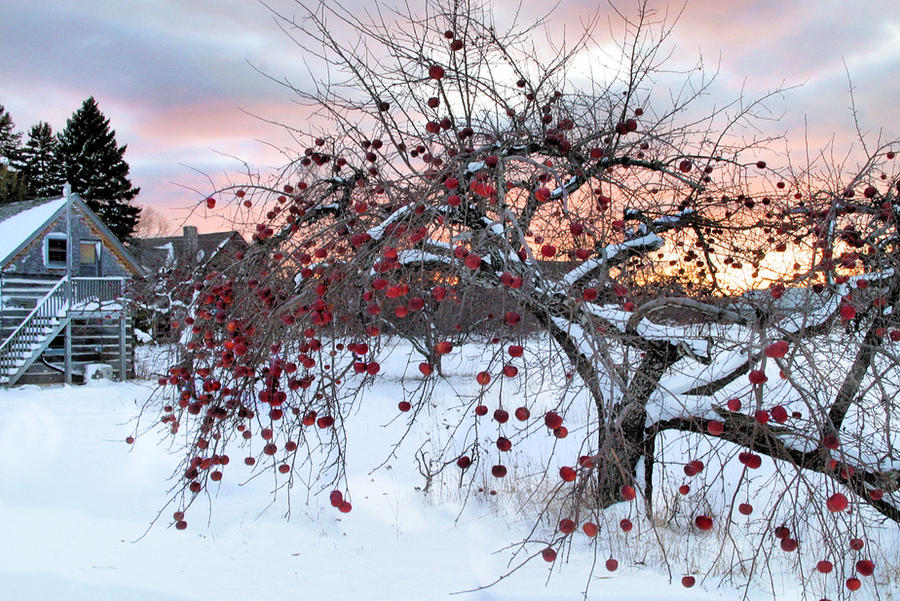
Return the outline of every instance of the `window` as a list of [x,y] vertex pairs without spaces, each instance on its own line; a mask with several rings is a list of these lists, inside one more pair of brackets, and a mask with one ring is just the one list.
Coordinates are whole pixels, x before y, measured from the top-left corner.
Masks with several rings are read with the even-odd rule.
[[45,263],[47,267],[61,268],[65,268],[67,264],[67,238],[65,234],[50,234],[45,239]]
[[82,241],[80,244],[80,260],[81,264],[93,264],[97,263],[99,256],[99,242],[93,241]]
[[79,244],[79,275],[83,277],[98,277],[101,275],[100,270],[100,242],[95,240],[82,240]]

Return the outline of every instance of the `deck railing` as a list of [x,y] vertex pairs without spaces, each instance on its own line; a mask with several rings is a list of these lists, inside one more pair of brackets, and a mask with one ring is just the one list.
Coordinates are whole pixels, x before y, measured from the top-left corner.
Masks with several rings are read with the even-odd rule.
[[101,305],[118,301],[124,297],[124,278],[118,277],[73,277],[72,281],[73,293],[73,305],[83,305],[87,303],[97,303]]

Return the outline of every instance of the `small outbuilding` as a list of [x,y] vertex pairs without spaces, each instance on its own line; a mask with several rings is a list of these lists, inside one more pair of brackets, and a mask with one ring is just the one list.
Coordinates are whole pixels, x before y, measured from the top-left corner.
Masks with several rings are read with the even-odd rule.
[[78,196],[66,186],[63,197],[32,200],[0,205],[0,357],[0,385],[7,387],[20,383],[70,382],[85,377],[85,373],[112,373],[118,380],[133,376],[133,322],[126,295],[131,279],[143,275],[143,269],[127,249]]

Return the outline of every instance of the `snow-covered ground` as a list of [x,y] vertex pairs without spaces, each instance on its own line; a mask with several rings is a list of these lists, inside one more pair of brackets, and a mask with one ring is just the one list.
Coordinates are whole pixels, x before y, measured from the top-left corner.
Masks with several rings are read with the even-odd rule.
[[[641,552],[620,552],[620,568],[612,574],[603,566],[609,548],[596,553],[586,536],[574,537],[552,568],[538,557],[492,587],[450,597],[452,593],[483,587],[509,571],[513,551],[505,547],[529,536],[534,516],[510,511],[511,490],[464,496],[441,484],[429,496],[416,489],[424,484],[412,457],[420,442],[412,442],[376,472],[405,426],[395,419],[399,380],[388,378],[367,393],[364,405],[348,424],[348,481],[354,511],[343,515],[329,505],[327,495],[311,496],[295,487],[289,505],[283,487],[272,500],[271,490],[284,482],[268,469],[255,479],[239,459],[233,462],[220,485],[189,509],[187,531],[172,528],[168,479],[178,460],[167,451],[168,439],[149,432],[133,445],[124,443],[151,385],[145,382],[97,383],[87,386],[22,387],[0,392],[0,600],[97,600],[136,601],[290,599],[425,601],[434,599],[567,601],[580,598],[589,586],[588,599],[655,600],[737,599],[745,592],[740,582],[721,584],[718,578],[686,590],[675,567],[671,580],[662,568],[639,564]],[[763,587],[773,586],[779,599],[802,598],[791,573],[777,573],[773,581],[750,588],[751,599],[773,599]],[[676,566],[702,561],[703,553],[697,541],[672,549]]]

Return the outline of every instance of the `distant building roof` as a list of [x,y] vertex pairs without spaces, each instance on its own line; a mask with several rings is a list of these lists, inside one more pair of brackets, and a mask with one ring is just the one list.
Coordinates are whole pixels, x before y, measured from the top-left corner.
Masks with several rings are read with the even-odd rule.
[[184,266],[192,245],[196,245],[196,255],[191,262],[196,266],[211,260],[224,250],[228,252],[234,252],[247,248],[247,243],[238,231],[228,231],[200,234],[196,233],[196,228],[186,225],[181,236],[173,236],[153,238],[139,238],[133,240],[130,249],[137,256],[140,263],[148,270],[156,271]]

